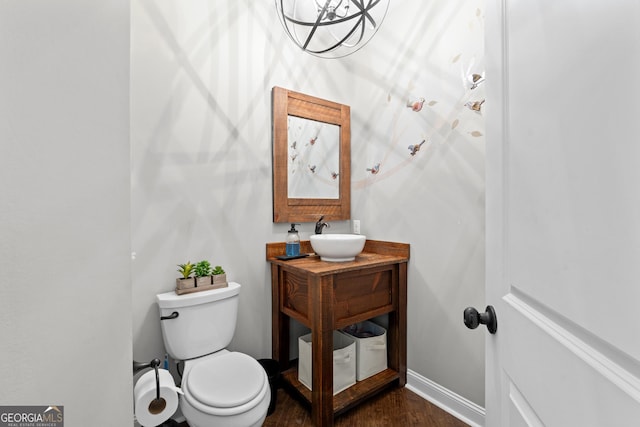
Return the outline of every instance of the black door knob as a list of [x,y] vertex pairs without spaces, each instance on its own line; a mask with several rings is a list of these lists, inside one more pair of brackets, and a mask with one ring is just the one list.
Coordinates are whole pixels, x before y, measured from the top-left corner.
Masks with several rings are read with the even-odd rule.
[[486,325],[488,330],[491,334],[495,334],[497,330],[497,319],[495,311],[493,307],[490,304],[486,309],[484,313],[480,313],[473,307],[469,307],[465,309],[463,315],[464,319],[464,323],[469,329],[473,329],[477,328],[481,324]]

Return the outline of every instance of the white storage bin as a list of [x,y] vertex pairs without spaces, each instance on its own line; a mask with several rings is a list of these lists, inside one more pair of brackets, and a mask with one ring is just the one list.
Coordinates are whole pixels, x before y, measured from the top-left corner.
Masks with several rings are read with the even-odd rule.
[[344,333],[354,338],[356,347],[356,378],[359,382],[384,370],[387,368],[387,337],[386,330],[382,327],[370,321],[364,321],[341,329]]
[[[334,395],[342,391],[356,383],[356,346],[353,338],[338,331],[333,331],[333,393]],[[311,334],[307,334],[299,337],[298,341],[299,347],[298,380],[308,388],[312,390],[312,351]]]

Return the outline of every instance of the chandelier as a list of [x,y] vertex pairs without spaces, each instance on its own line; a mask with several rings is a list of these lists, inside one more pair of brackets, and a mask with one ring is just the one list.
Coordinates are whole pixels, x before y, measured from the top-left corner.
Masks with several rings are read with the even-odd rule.
[[379,28],[386,14],[390,0],[275,0],[276,6],[280,20],[288,36],[303,50],[313,55],[328,58],[336,58],[346,56],[362,48],[373,36]]

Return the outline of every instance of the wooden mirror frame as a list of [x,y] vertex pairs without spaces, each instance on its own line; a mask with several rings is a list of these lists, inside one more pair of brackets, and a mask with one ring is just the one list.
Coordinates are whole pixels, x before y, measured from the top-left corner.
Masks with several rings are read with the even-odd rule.
[[[273,222],[280,223],[315,222],[323,215],[325,221],[350,219],[350,168],[351,164],[350,147],[350,106],[344,105],[278,87],[272,89],[273,119]],[[295,198],[288,198],[288,119],[289,115],[340,126],[339,163],[339,199]]]

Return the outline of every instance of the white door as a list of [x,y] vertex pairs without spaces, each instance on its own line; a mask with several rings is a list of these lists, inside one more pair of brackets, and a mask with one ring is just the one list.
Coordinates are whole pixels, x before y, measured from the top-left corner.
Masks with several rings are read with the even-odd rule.
[[487,334],[486,425],[509,427],[528,426],[640,426],[640,0],[487,0],[487,99],[485,112],[487,126],[487,304],[494,305],[497,315],[497,334]]

